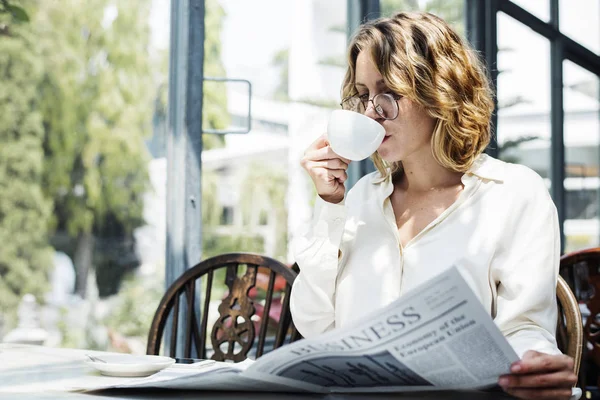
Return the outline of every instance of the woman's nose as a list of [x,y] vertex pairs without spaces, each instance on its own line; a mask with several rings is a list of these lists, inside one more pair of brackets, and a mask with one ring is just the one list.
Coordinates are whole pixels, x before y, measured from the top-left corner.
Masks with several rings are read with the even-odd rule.
[[375,120],[379,119],[380,117],[378,113],[376,111],[374,106],[373,101],[369,101],[365,110],[364,115]]

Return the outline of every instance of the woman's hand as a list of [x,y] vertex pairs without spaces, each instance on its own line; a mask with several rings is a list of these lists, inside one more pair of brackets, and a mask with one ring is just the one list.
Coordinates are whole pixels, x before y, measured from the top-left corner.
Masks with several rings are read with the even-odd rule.
[[313,181],[319,196],[325,201],[336,204],[343,200],[345,193],[345,188],[344,183],[347,179],[346,171],[350,161],[341,157],[334,152],[329,145],[326,133],[313,142],[306,151],[301,161],[301,165],[308,173]]
[[542,353],[535,351],[529,351],[524,354],[523,359],[512,364],[511,369],[511,374],[507,375],[501,376],[498,383],[505,391],[513,396],[523,399],[562,399],[566,400],[570,399],[573,387],[577,381],[577,376],[573,371],[573,359],[565,355],[551,355]]

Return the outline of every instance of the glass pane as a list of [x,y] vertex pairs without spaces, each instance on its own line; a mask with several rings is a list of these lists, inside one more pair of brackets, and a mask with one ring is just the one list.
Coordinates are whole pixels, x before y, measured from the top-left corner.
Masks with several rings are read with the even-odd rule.
[[[288,265],[294,261],[288,249],[288,243],[310,219],[315,194],[308,176],[298,163],[309,143],[324,132],[331,109],[339,108],[340,88],[345,71],[346,34],[346,0],[323,1],[319,0],[294,1],[268,0],[243,1],[235,0],[209,0],[207,4],[207,41],[212,47],[206,49],[205,69],[215,76],[250,80],[252,85],[251,114],[251,130],[248,134],[204,135],[203,168],[203,258],[230,252],[253,252],[272,257]],[[243,126],[248,112],[247,91],[242,85],[228,84],[224,86],[205,84],[205,96],[216,96],[223,102],[212,108],[214,121],[228,120],[232,126]],[[209,331],[216,318],[218,306],[227,292],[223,275],[217,274],[210,300]],[[252,291],[257,309],[256,324],[263,316],[264,287]],[[278,321],[273,307],[269,316],[273,327]],[[277,282],[276,291],[284,290]]]
[[566,203],[566,209],[564,229],[565,233],[565,252],[591,247],[598,246],[600,237],[599,223],[600,189],[600,157],[599,150],[600,142],[599,103],[599,82],[597,76],[569,61],[565,61],[563,65],[564,71],[564,109],[565,115],[564,132],[565,154],[565,179],[564,183]]
[[[207,1],[207,26],[219,27],[206,40],[214,44],[214,51],[206,53],[205,68],[221,72],[221,76],[248,80],[252,83],[251,116],[251,130],[248,134],[204,135],[203,168],[203,258],[230,252],[253,252],[272,257],[284,262],[288,262],[288,219],[310,206],[286,200],[301,198],[290,194],[293,190],[291,186],[302,189],[306,185],[287,185],[297,168],[288,161],[291,149],[304,151],[304,144],[292,148],[292,95],[300,107],[322,111],[321,119],[301,116],[303,124],[294,129],[303,144],[313,131],[321,132],[328,110],[339,104],[339,87],[345,64],[344,53],[346,37],[345,0],[329,2],[312,1],[302,2],[285,2],[273,0],[242,2],[235,0]],[[229,84],[223,86],[205,84],[205,96],[220,94],[223,104],[213,108],[215,121],[228,120],[232,126],[245,125],[248,109],[248,91],[243,85]],[[219,296],[214,296],[215,306],[220,302]],[[297,179],[305,179],[299,170]]]
[[597,0],[581,0],[575,1],[559,0],[559,22],[561,32],[588,48],[593,52],[600,53],[600,2]]
[[[169,1],[117,2],[110,0],[22,2],[32,21],[17,25],[4,14],[0,17],[0,26],[9,25],[13,37],[3,36],[0,40],[0,57],[0,109],[7,110],[0,119],[0,259],[1,337],[4,341],[21,342],[38,326],[44,330],[37,342],[48,345],[143,353],[152,316],[164,291],[166,162],[164,158],[166,94],[169,34]],[[13,330],[20,322],[25,330]]]
[[543,21],[550,21],[550,0],[510,0],[514,3]]
[[497,86],[498,108],[498,119],[497,134],[500,158],[507,161],[526,165],[533,169],[550,183],[550,139],[551,135],[550,116],[550,93],[549,60],[550,48],[547,40],[505,14],[498,13],[498,68],[499,72]]

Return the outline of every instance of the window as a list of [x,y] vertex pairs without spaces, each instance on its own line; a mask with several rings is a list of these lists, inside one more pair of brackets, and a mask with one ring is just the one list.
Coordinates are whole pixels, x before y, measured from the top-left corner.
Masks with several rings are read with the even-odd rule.
[[513,0],[512,2],[516,4],[535,16],[540,19],[546,22],[550,20],[550,0]]
[[600,188],[600,134],[598,84],[598,76],[584,69],[570,61],[563,61],[564,84],[563,82],[564,113],[565,179],[564,183],[566,211],[564,227],[566,252],[599,245],[600,233],[598,208],[600,204],[599,192]]
[[567,36],[596,53],[600,53],[600,3],[596,0],[581,0],[575,1],[563,0],[559,0],[560,30]]
[[230,206],[225,206],[222,208],[222,212],[220,221],[221,225],[233,225],[234,223],[234,208]]
[[[0,35],[0,53],[9,55],[0,60],[0,93],[10,93],[9,98],[0,94],[0,109],[11,110],[0,117],[0,187],[0,236],[9,239],[0,252],[0,282],[14,282],[11,288],[1,284],[3,330],[0,338],[11,333],[18,323],[16,311],[25,294],[30,293],[41,306],[39,322],[48,333],[47,345],[143,353],[152,316],[163,293],[166,231],[166,192],[165,129],[169,39],[169,1],[120,2],[99,0],[95,2],[70,2],[67,8],[60,2],[20,2],[32,21],[12,26],[7,14],[0,15],[0,26],[7,22],[17,34],[11,44]],[[13,126],[23,134],[16,136],[11,131]]]
[[550,118],[550,42],[524,25],[503,13],[498,13],[498,76],[497,85],[498,117],[497,134],[499,157],[505,161],[527,165],[550,182],[550,139],[551,135]]

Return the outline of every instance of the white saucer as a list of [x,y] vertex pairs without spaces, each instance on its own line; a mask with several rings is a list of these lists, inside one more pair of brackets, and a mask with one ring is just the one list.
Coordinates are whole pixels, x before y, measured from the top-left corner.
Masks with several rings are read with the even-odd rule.
[[140,356],[125,354],[102,354],[93,356],[106,362],[87,360],[86,363],[99,371],[102,375],[124,377],[139,377],[148,376],[157,372],[173,364],[175,360],[169,357],[144,355]]

